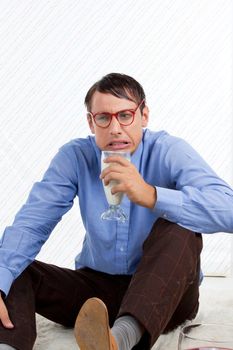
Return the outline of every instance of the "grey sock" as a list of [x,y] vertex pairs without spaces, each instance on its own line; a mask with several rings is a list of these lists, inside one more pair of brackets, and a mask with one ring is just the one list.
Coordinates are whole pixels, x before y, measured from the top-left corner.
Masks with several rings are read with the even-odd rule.
[[118,347],[119,350],[129,350],[131,349],[138,343],[142,336],[144,332],[144,328],[140,324],[134,317],[127,315],[125,316],[119,317],[114,323],[113,327],[111,328],[111,332],[115,339],[117,343]]
[[0,350],[17,350],[9,345],[5,344],[4,344],[0,344]]

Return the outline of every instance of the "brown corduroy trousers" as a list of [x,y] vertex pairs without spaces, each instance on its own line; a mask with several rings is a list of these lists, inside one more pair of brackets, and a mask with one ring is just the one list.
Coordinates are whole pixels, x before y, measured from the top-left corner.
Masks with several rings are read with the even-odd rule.
[[166,220],[159,219],[154,225],[143,247],[143,255],[134,276],[120,275],[111,275],[86,268],[72,270],[36,261],[31,264],[15,281],[12,286],[9,294],[5,301],[12,321],[15,325],[14,329],[7,330],[0,324],[0,343],[6,343],[20,350],[32,350],[36,337],[35,313],[38,313],[49,319],[66,327],[73,327],[79,310],[85,301],[91,297],[97,297],[103,300],[107,306],[109,313],[110,327],[117,317],[126,314],[132,315],[144,326],[146,331],[141,340],[134,348],[134,350],[146,350],[151,348],[160,334],[170,331],[188,319],[194,318],[198,310],[200,265],[200,255],[202,247],[202,235],[190,231]]

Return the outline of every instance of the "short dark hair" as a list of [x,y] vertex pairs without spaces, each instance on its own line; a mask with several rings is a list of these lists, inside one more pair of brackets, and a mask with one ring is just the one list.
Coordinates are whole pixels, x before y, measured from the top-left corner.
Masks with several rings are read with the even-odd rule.
[[91,87],[88,91],[85,98],[85,104],[89,113],[91,110],[91,103],[93,95],[97,91],[103,93],[108,93],[113,95],[119,98],[124,98],[130,100],[139,104],[143,99],[144,101],[140,107],[141,113],[145,105],[145,94],[142,86],[133,78],[127,75],[118,73],[111,73],[104,76]]

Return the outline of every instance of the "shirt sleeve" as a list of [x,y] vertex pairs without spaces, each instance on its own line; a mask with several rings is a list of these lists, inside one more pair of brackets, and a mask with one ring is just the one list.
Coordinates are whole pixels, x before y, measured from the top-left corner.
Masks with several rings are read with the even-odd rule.
[[165,174],[168,183],[168,187],[156,186],[157,194],[157,202],[155,205],[154,210],[158,212],[159,216],[176,223],[195,232],[207,233],[222,232],[233,232],[233,191],[228,184],[218,177],[216,173],[211,168],[191,146],[183,140],[174,138],[174,142],[170,144],[164,153],[161,157],[160,165],[160,172]]
[[61,219],[64,214],[72,207],[74,198],[78,192],[77,183],[77,177],[75,163],[74,159],[71,159],[69,154],[65,152],[61,149],[57,154],[52,161],[41,182],[35,183],[26,202],[17,214],[12,225],[6,228],[1,239],[0,244],[1,251],[0,258],[0,289],[7,295],[13,281],[34,259],[56,225]]

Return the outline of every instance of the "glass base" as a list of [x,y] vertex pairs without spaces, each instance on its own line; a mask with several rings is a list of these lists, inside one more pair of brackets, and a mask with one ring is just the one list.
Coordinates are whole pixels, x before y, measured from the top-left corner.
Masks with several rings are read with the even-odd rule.
[[127,216],[119,205],[110,205],[108,210],[107,210],[101,215],[101,219],[106,220],[112,220],[119,221],[123,223],[129,218]]

